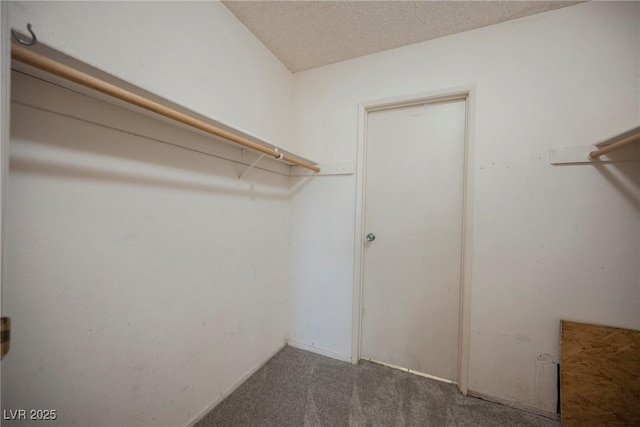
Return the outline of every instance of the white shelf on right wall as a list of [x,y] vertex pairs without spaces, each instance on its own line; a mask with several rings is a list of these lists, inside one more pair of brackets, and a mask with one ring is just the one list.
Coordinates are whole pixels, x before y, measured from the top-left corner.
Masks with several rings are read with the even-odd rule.
[[[595,164],[626,161],[636,161],[640,160],[640,141],[637,137],[640,133],[640,126],[639,126],[596,144],[589,146],[555,147],[550,149],[549,158],[551,164]],[[617,143],[634,136],[633,143],[595,158],[590,158],[589,153],[613,144]]]

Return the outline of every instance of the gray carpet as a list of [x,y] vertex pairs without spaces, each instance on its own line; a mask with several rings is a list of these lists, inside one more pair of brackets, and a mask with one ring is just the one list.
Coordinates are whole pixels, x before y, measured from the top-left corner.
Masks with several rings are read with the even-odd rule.
[[223,426],[227,427],[252,426],[310,426],[386,426],[560,426],[559,422],[489,402],[460,395],[455,385],[443,383],[364,361],[354,365],[290,347],[285,347],[236,390],[201,420],[196,427]]

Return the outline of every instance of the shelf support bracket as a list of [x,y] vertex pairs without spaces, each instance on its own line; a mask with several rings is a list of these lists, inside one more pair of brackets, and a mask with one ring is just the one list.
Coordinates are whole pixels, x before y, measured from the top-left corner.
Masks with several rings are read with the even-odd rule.
[[264,158],[266,154],[263,153],[259,155],[259,156],[243,173],[239,176],[238,181],[240,182],[256,165]]

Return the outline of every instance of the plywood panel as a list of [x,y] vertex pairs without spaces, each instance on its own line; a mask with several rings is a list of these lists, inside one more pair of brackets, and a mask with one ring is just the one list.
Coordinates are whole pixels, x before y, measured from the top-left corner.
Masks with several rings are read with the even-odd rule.
[[561,325],[561,414],[563,426],[605,425],[617,425],[640,426],[640,331],[573,322],[562,320]]

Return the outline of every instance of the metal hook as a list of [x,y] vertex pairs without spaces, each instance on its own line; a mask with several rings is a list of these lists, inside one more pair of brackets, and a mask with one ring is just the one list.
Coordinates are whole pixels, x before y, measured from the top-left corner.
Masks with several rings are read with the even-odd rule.
[[21,39],[19,33],[12,29],[11,32],[14,39],[20,44],[26,46],[32,46],[36,44],[37,42],[37,38],[35,34],[32,30],[32,27],[30,23],[27,23],[27,28],[32,37],[32,40],[26,40]]

